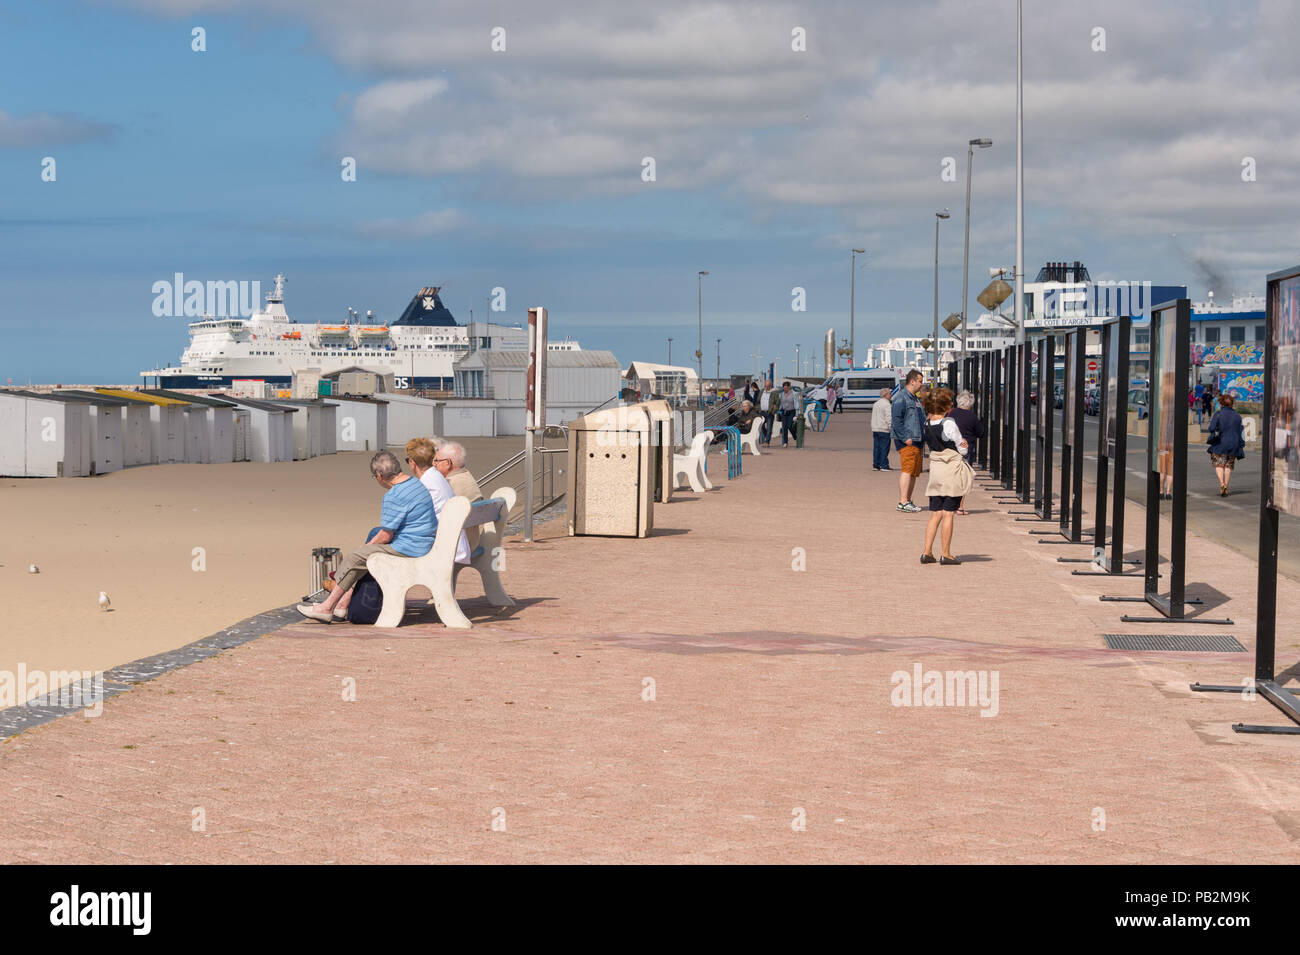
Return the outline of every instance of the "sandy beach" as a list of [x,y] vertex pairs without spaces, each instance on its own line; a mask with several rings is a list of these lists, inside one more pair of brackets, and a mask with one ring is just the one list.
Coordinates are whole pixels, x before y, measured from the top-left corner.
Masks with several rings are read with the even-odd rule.
[[[84,670],[96,671],[185,645],[251,615],[298,601],[306,591],[312,547],[358,545],[378,518],[382,491],[368,474],[368,453],[355,452],[285,463],[179,464],[132,468],[89,479],[0,479],[0,597],[6,609],[0,629],[0,672]],[[465,439],[471,469],[483,474],[518,449],[522,438]],[[476,576],[467,576],[462,593],[481,594]],[[112,610],[101,611],[96,601],[101,590],[109,594]]]

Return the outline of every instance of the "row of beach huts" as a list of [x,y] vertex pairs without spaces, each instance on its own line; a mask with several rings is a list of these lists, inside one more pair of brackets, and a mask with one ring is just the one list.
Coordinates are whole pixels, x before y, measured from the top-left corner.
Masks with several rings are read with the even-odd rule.
[[158,389],[93,388],[44,391],[0,390],[0,477],[79,477],[97,475],[139,465],[181,463],[273,462],[299,460],[342,451],[368,451],[403,444],[411,438],[443,433],[443,401],[389,393],[382,397],[346,396],[309,400],[266,400],[237,397],[226,393],[194,394]]

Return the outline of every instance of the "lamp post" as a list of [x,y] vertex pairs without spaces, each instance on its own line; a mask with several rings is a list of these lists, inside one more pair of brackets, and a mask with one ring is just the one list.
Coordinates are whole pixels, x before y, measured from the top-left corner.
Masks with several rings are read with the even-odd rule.
[[695,354],[697,361],[697,373],[699,378],[700,396],[701,403],[703,398],[702,347],[702,278],[710,273],[706,270],[700,270],[697,275],[698,336],[697,341],[697,350]]
[[864,249],[851,249],[851,309],[850,320],[849,363],[849,369],[853,369],[855,357],[854,317],[855,309],[855,283],[856,269],[855,264],[856,254],[865,254]]
[[1022,1],[1017,1],[1017,107],[1016,134],[1017,138],[1016,155],[1016,244],[1014,317],[1016,324],[1015,341],[1022,344],[1027,340],[1025,322],[1023,289],[1024,285],[1024,256],[1023,233],[1024,218],[1023,171],[1023,104],[1022,59],[1023,40],[1022,31]]
[[671,366],[671,350],[673,339],[670,335],[667,340],[668,344],[668,354],[667,365]]
[[716,356],[715,379],[720,380],[720,346],[721,340],[719,337],[716,341]]
[[[965,360],[967,349],[967,310],[970,213],[973,151],[976,146],[983,148],[991,147],[992,141],[986,138],[971,139],[968,144],[968,150],[965,229],[963,279],[963,290],[961,308],[962,326],[961,358]],[[964,380],[960,383],[964,386],[966,382]]]
[[794,376],[797,378],[800,374],[800,344],[796,342],[796,354],[794,360]]
[[933,366],[936,377],[938,373],[939,340],[938,329],[938,273],[939,251],[939,222],[951,217],[946,207],[943,211],[934,213],[936,217],[935,226],[935,257],[934,280],[934,301],[933,360]]

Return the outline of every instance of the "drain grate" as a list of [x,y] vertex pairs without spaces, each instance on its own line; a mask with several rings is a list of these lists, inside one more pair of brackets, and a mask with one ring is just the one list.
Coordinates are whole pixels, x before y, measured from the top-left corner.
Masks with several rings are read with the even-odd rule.
[[1246,648],[1232,636],[1196,634],[1102,634],[1108,649],[1137,651],[1190,652],[1246,652]]

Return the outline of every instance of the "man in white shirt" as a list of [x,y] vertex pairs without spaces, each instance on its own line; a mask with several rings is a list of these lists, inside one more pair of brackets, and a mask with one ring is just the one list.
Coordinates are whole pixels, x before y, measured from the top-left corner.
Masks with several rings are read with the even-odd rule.
[[[444,505],[456,495],[447,479],[432,465],[436,454],[434,442],[428,438],[416,438],[408,442],[405,449],[408,462],[414,475],[429,491],[436,514],[440,515]],[[462,529],[457,544],[454,561],[461,564],[469,564],[472,556],[466,533]]]
[[886,471],[892,470],[889,465],[889,448],[892,417],[891,390],[884,387],[872,408],[871,424],[873,435],[873,470]]
[[765,445],[770,445],[777,403],[779,396],[773,388],[772,380],[765,380],[762,392],[759,397],[759,409],[764,419],[760,440]]

